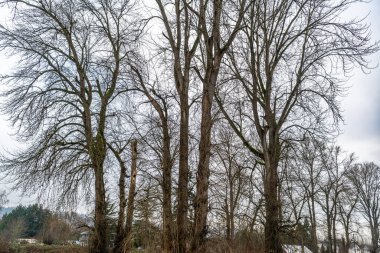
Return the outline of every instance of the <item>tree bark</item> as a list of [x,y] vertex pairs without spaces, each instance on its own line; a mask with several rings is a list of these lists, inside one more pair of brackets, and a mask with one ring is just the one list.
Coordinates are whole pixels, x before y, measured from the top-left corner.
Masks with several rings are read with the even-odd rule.
[[106,155],[106,144],[104,136],[104,132],[106,119],[106,108],[108,103],[107,99],[103,99],[100,110],[99,117],[98,130],[94,141],[91,126],[91,115],[89,107],[85,106],[84,123],[85,127],[89,153],[93,166],[95,177],[95,219],[94,230],[95,232],[90,250],[91,253],[102,253],[108,251],[108,226],[106,217],[107,213],[107,208],[104,177],[104,163]]
[[[212,115],[212,108],[214,96],[221,63],[224,55],[232,43],[241,27],[241,23],[245,12],[246,1],[244,0],[239,2],[236,22],[231,33],[223,38],[225,42],[223,46],[222,41],[221,31],[223,23],[221,21],[222,14],[224,13],[223,6],[223,1],[215,0],[212,3],[212,17],[208,17],[206,13],[208,1],[200,1],[199,23],[203,38],[204,47],[206,52],[205,69],[204,75],[202,79],[203,88],[202,93],[202,101],[201,130],[199,148],[199,161],[197,170],[195,208],[195,217],[193,229],[193,238],[191,248],[191,252],[205,252],[205,245],[207,232],[208,195],[210,168],[211,145]],[[210,18],[212,21],[210,34],[208,31],[208,26],[206,20]]]
[[[177,233],[178,253],[187,253],[188,226],[187,222],[188,206],[188,194],[189,172],[188,158],[189,152],[189,104],[188,104],[191,62],[199,43],[199,35],[200,31],[195,31],[197,35],[192,44],[190,44],[191,28],[190,22],[192,14],[189,10],[189,3],[186,4],[179,0],[174,0],[175,12],[174,28],[172,28],[170,22],[166,13],[164,5],[161,0],[156,0],[161,14],[174,59],[173,72],[177,93],[180,99],[180,126],[179,149],[179,165],[178,186],[177,229]],[[183,46],[183,54],[181,49]]]
[[123,244],[124,250],[124,252],[130,252],[132,247],[132,227],[134,208],[135,188],[136,188],[137,166],[137,140],[133,140],[131,144],[132,159],[131,160],[131,178],[128,196],[127,212],[125,228],[125,236]]
[[[178,91],[180,98],[180,108],[181,112],[180,119],[180,130],[179,153],[179,164],[178,187],[178,198],[177,219],[178,247],[179,253],[184,253],[188,251],[186,246],[188,234],[187,224],[188,202],[188,194],[189,172],[188,160],[189,148],[189,116],[188,95],[188,91]],[[188,82],[184,85],[188,86]]]
[[265,253],[282,253],[282,248],[280,238],[280,210],[281,208],[278,193],[279,184],[278,175],[278,165],[280,157],[280,147],[278,135],[270,116],[270,112],[267,116],[267,123],[269,126],[269,130],[267,130],[268,137],[264,133],[261,143],[263,151],[265,165],[264,184],[265,208],[266,213],[265,217],[266,219],[264,227],[265,227],[265,239],[264,241]]
[[90,250],[91,253],[100,253],[107,252],[108,248],[107,236],[108,234],[108,226],[106,220],[106,208],[104,180],[103,171],[103,166],[97,166],[94,168],[95,172],[95,231],[92,244]]
[[[309,206],[309,210],[311,225],[311,233],[312,245],[312,249],[311,249],[313,253],[318,253],[318,248],[317,229],[316,217],[315,202],[315,195],[316,195],[314,179],[313,175],[311,172],[311,196],[310,203],[311,201],[311,206]],[[313,166],[310,171],[313,172]]]
[[125,218],[126,200],[125,187],[126,169],[125,165],[118,154],[114,152],[119,162],[120,167],[120,171],[118,187],[119,187],[119,204],[118,221],[116,231],[116,235],[115,239],[114,244],[115,245],[113,251],[115,253],[122,253],[123,239],[124,241],[125,235]]
[[163,230],[162,253],[169,253],[173,252],[173,246],[172,225],[173,221],[172,216],[172,202],[171,204],[172,199],[171,195],[172,187],[172,164],[170,150],[170,141],[169,130],[167,125],[167,121],[163,122],[163,156],[162,160],[163,180],[162,184],[163,194]]
[[209,167],[210,159],[211,139],[212,117],[211,113],[213,97],[214,96],[215,84],[211,83],[205,83],[203,89],[202,107],[201,130],[199,149],[199,161],[197,173],[196,187],[197,185],[195,204],[195,216],[192,246],[192,252],[205,252],[204,246],[207,233],[208,194],[209,180],[210,171]]

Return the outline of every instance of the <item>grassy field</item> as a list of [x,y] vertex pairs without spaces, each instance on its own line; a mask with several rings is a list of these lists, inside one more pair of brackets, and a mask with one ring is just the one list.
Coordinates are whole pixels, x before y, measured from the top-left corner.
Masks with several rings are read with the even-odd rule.
[[88,252],[86,247],[67,245],[63,246],[59,245],[12,245],[10,249],[9,253],[84,253]]

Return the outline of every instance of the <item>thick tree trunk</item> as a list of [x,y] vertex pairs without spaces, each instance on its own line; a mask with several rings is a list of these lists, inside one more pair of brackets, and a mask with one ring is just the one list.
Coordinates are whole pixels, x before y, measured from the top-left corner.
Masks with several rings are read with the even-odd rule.
[[178,190],[178,198],[177,221],[178,245],[178,253],[187,253],[187,246],[186,248],[188,233],[187,223],[188,203],[188,194],[189,172],[188,160],[189,148],[188,140],[189,136],[189,112],[187,88],[185,92],[179,92],[180,96],[180,105],[181,109],[180,122],[179,159],[179,167]]
[[265,253],[282,253],[282,248],[280,238],[280,216],[281,206],[278,192],[279,188],[278,171],[278,165],[280,158],[280,145],[278,135],[276,131],[273,114],[267,112],[266,118],[269,126],[266,135],[265,133],[262,137],[261,143],[263,151],[265,165],[264,184],[265,208],[266,212],[265,233],[265,238],[264,242],[265,246]]
[[162,249],[162,253],[169,253],[173,252],[173,245],[172,226],[173,222],[172,215],[172,202],[171,204],[172,199],[171,195],[172,187],[172,165],[170,151],[170,139],[168,127],[166,122],[162,122],[164,123],[163,132],[164,137],[163,138],[163,155],[162,159],[163,179],[162,185],[163,195],[163,232]]
[[210,171],[209,168],[210,158],[211,140],[212,118],[212,105],[216,80],[216,75],[213,81],[208,83],[204,83],[203,91],[201,125],[201,132],[199,148],[199,160],[196,184],[197,186],[195,204],[195,218],[193,232],[193,239],[191,249],[192,252],[205,252],[205,241],[207,233],[208,194],[209,180]]
[[311,193],[312,191],[311,200],[311,207],[308,207],[312,209],[310,211],[311,229],[311,235],[312,243],[311,241],[312,246],[312,249],[311,249],[313,253],[318,253],[318,248],[317,229],[316,219],[315,200],[315,186],[313,176],[311,179]]
[[279,219],[280,215],[280,207],[278,197],[278,185],[277,164],[272,159],[266,164],[265,187],[264,185],[265,205],[266,214],[265,231],[265,253],[281,253],[282,249],[280,241],[280,233],[279,229],[280,221]]
[[123,243],[123,242],[125,235],[125,213],[126,203],[125,188],[126,168],[123,161],[119,160],[120,167],[120,171],[118,187],[119,187],[119,204],[118,221],[116,231],[116,235],[115,239],[114,244],[115,245],[113,251],[115,253],[122,253]]
[[95,220],[94,229],[95,229],[91,247],[90,250],[91,253],[103,253],[108,251],[107,234],[108,228],[106,220],[106,211],[107,205],[106,207],[105,189],[103,171],[103,166],[97,166],[94,168],[95,172]]
[[130,252],[132,247],[132,227],[134,208],[135,188],[136,188],[137,166],[137,140],[133,140],[131,144],[132,157],[131,162],[131,178],[128,196],[127,212],[125,230],[125,236],[123,244],[124,248],[124,252]]
[[370,222],[371,238],[372,246],[370,252],[373,253],[379,253],[380,251],[379,242],[380,238],[379,229],[379,225],[376,218],[375,218],[371,216],[371,218],[372,222]]
[[89,152],[93,165],[95,177],[95,215],[94,234],[91,247],[90,248],[90,253],[101,253],[108,252],[108,226],[106,217],[107,213],[107,208],[103,166],[106,155],[106,145],[104,139],[104,132],[100,130],[104,128],[105,117],[100,117],[99,129],[94,142],[90,142],[91,144],[90,149],[89,147],[90,152]]
[[[317,231],[316,222],[315,213],[315,209],[313,212],[314,214],[312,218],[311,219],[311,233],[312,245],[312,249],[311,249],[313,253],[318,253],[318,244]],[[313,205],[314,207],[314,202]]]
[[348,230],[349,228],[346,229],[346,227],[344,228],[345,230],[345,238],[342,238],[342,248],[341,252],[344,253],[349,253],[349,250],[351,242],[350,241],[349,230]]

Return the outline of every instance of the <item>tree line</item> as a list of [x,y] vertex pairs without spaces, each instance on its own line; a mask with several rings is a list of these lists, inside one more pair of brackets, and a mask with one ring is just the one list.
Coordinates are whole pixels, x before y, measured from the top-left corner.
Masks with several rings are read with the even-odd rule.
[[[367,57],[378,50],[378,43],[371,42],[369,28],[362,19],[344,19],[345,11],[360,0],[286,0],[270,1],[194,0],[152,1],[116,0],[2,0],[0,6],[12,10],[12,20],[0,26],[0,50],[17,59],[14,72],[1,76],[3,102],[1,108],[17,131],[17,139],[26,145],[21,149],[3,153],[0,160],[2,173],[24,192],[39,192],[43,196],[56,199],[57,206],[72,207],[83,199],[94,206],[94,225],[90,252],[108,252],[109,228],[107,214],[111,203],[118,204],[117,231],[113,252],[130,252],[133,239],[133,221],[137,216],[158,227],[161,235],[160,246],[162,252],[205,252],[212,249],[212,238],[225,236],[227,248],[242,245],[233,243],[242,227],[262,240],[256,251],[280,253],[287,236],[306,218],[310,224],[313,251],[317,253],[319,224],[327,225],[328,253],[336,252],[340,226],[344,227],[346,247],[352,242],[352,214],[360,207],[371,228],[373,252],[378,252],[379,237],[375,182],[379,167],[371,163],[355,164],[353,156],[342,158],[342,150],[332,144],[342,118],[339,100],[346,90],[344,79],[355,67],[370,68]],[[357,201],[347,190],[357,189]],[[319,219],[320,212],[326,220],[321,223]],[[368,183],[371,187],[362,189]]]
[[[52,244],[60,244],[67,243],[68,240],[76,237],[74,218],[71,217],[71,223],[68,218],[66,219],[61,215],[54,213],[49,210],[42,207],[41,205],[34,204],[29,206],[18,206],[8,213],[4,214],[0,221],[0,235],[1,239],[10,242],[14,242],[20,238],[35,238],[39,239],[44,243],[49,245]],[[73,216],[78,216],[76,220],[79,224],[78,215],[70,215]]]

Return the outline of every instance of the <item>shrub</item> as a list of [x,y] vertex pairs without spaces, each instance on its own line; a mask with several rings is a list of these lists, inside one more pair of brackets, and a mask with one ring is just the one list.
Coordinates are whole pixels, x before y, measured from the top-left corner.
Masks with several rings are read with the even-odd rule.
[[2,238],[0,238],[0,253],[11,253],[10,248],[10,247],[9,243]]

